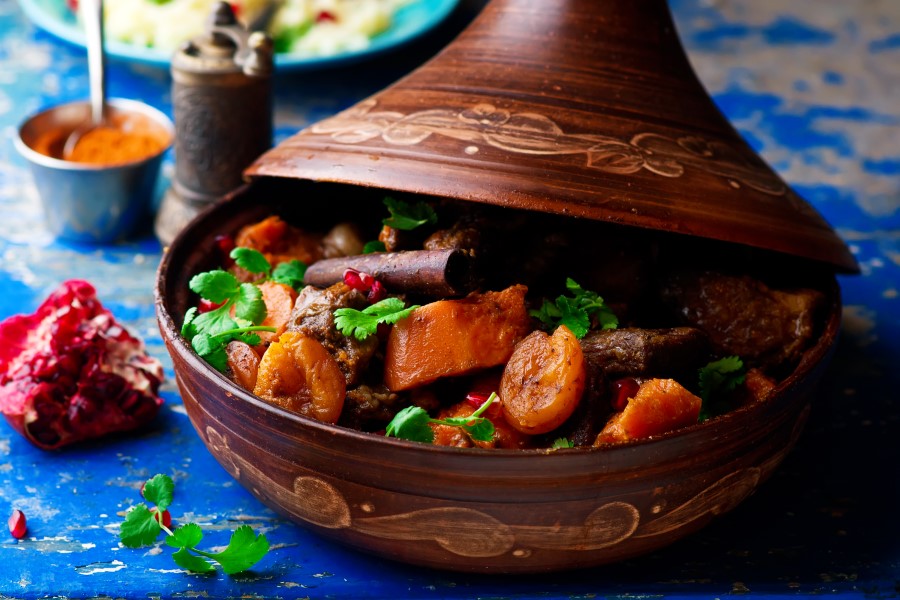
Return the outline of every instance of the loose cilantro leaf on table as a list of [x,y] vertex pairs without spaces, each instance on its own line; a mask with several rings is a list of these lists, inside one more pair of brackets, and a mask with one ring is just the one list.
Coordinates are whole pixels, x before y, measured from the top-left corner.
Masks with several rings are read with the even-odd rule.
[[427,443],[434,443],[434,432],[429,424],[440,424],[458,427],[464,430],[473,440],[488,442],[492,440],[495,429],[493,423],[481,415],[498,397],[496,393],[492,393],[488,399],[476,410],[469,416],[438,419],[431,418],[425,410],[416,406],[410,406],[398,412],[386,428],[386,437],[392,436],[402,439]]
[[414,305],[404,308],[404,302],[398,298],[391,297],[380,301],[367,307],[361,311],[349,308],[341,308],[334,311],[334,319],[335,325],[340,332],[347,337],[354,336],[359,340],[363,340],[375,333],[380,323],[392,324],[406,317],[420,305]]
[[699,421],[704,421],[727,410],[722,408],[722,395],[732,391],[745,382],[746,372],[742,360],[737,356],[730,356],[709,363],[699,370],[699,386],[702,403]]
[[384,203],[388,209],[391,216],[383,220],[383,224],[393,228],[401,230],[411,230],[426,224],[437,224],[437,215],[430,205],[422,201],[413,204],[390,197],[385,197]]
[[152,510],[142,503],[130,508],[120,529],[120,540],[125,547],[136,548],[152,544],[161,532],[166,532],[165,544],[178,549],[173,555],[173,560],[181,567],[196,573],[212,573],[217,569],[211,561],[219,564],[226,574],[235,574],[249,569],[265,556],[269,549],[269,543],[264,534],[255,535],[249,525],[242,525],[233,533],[228,545],[223,551],[216,553],[201,550],[196,547],[203,540],[203,532],[197,524],[189,523],[171,530],[164,523],[164,514],[172,501],[174,484],[167,475],[156,475],[145,483],[143,493],[146,500],[157,505]]
[[567,278],[566,286],[570,296],[559,295],[554,303],[545,299],[540,309],[528,311],[530,315],[538,319],[550,328],[555,328],[561,325],[566,325],[578,339],[583,338],[591,328],[593,320],[597,323],[601,329],[615,329],[618,325],[618,319],[597,293],[585,290],[571,278]]

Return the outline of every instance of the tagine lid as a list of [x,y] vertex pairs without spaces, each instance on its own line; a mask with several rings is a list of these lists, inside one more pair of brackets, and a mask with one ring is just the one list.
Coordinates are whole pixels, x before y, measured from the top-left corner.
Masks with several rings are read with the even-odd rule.
[[343,183],[569,215],[738,243],[824,262],[843,272],[858,272],[858,265],[846,245],[820,214],[801,198],[755,153],[719,111],[692,70],[664,0],[633,0],[628,2],[493,0],[459,37],[433,59],[394,84],[338,114],[314,124],[262,155],[244,174],[248,177],[284,177]]

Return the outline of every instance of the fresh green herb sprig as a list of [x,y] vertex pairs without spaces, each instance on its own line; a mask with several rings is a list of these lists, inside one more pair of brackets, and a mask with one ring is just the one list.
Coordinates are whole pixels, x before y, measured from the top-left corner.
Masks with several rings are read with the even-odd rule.
[[214,573],[217,567],[210,561],[218,563],[226,574],[233,574],[248,570],[266,555],[269,549],[269,542],[264,534],[255,535],[250,525],[242,525],[233,533],[227,547],[219,553],[200,550],[196,547],[203,540],[203,533],[200,527],[192,522],[173,529],[164,524],[164,515],[172,502],[174,493],[174,483],[170,477],[159,473],[145,483],[143,489],[144,498],[155,506],[149,509],[143,502],[134,506],[126,513],[125,521],[121,525],[119,537],[124,547],[139,548],[154,543],[160,532],[166,532],[165,544],[178,550],[172,556],[176,564],[183,568],[196,573]]
[[353,336],[360,341],[364,340],[375,333],[380,323],[393,324],[406,317],[420,305],[413,305],[405,308],[405,303],[398,298],[390,297],[369,306],[361,311],[349,308],[341,308],[334,311],[334,317],[335,325],[342,334],[348,337]]
[[615,329],[618,325],[618,319],[597,293],[585,290],[571,278],[566,278],[566,287],[569,292],[570,296],[559,295],[554,303],[545,299],[539,310],[530,310],[529,314],[543,322],[549,329],[554,329],[560,325],[566,325],[578,339],[583,338],[591,328],[594,319],[601,329]]
[[193,307],[186,312],[181,333],[191,344],[195,352],[220,372],[227,371],[227,356],[225,348],[230,341],[239,340],[251,345],[260,344],[260,337],[255,333],[261,331],[274,332],[275,328],[260,326],[267,313],[259,283],[270,280],[296,288],[302,286],[306,268],[304,264],[297,260],[281,263],[273,269],[264,255],[253,249],[239,247],[233,249],[230,255],[237,265],[260,278],[252,283],[241,283],[229,272],[219,269],[198,274],[189,281],[189,288],[207,301],[219,307],[201,314],[197,307]]
[[727,412],[728,408],[723,401],[723,395],[734,390],[745,382],[746,373],[743,361],[737,356],[730,356],[709,363],[699,370],[699,383],[700,395],[702,402],[700,415],[698,420],[702,422],[714,416]]
[[431,418],[425,410],[417,406],[410,406],[398,412],[386,428],[386,437],[393,436],[402,439],[427,443],[434,443],[434,431],[428,424],[439,424],[458,427],[464,430],[473,440],[487,442],[492,440],[495,429],[493,423],[488,419],[481,416],[499,396],[493,392],[486,401],[469,416],[438,419]]
[[433,225],[437,223],[437,215],[431,206],[424,201],[420,201],[413,204],[390,197],[385,197],[384,202],[390,213],[390,217],[383,220],[383,224],[393,228],[406,231],[414,229],[423,225],[429,224]]
[[565,437],[561,437],[554,440],[551,446],[553,450],[559,449],[574,448],[574,443]]

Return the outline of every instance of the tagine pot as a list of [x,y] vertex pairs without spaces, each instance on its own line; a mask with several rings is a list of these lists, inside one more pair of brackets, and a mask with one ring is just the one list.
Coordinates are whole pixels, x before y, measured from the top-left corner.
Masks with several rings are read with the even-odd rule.
[[[196,218],[174,241],[161,262],[156,289],[159,322],[188,415],[202,441],[226,470],[264,504],[304,527],[356,549],[411,564],[468,572],[529,573],[596,566],[652,552],[688,535],[737,506],[772,474],[799,438],[840,328],[841,303],[834,272],[856,272],[856,261],[829,225],[751,150],[719,112],[690,68],[664,0],[626,2],[493,0],[457,39],[429,62],[391,86],[343,112],[310,126],[262,156],[245,173],[249,185]],[[274,214],[311,228],[337,222],[346,211],[379,210],[384,194],[395,192],[489,204],[744,246],[824,273],[826,298],[818,339],[767,401],[748,405],[718,418],[652,438],[603,448],[510,451],[430,446],[324,424],[267,404],[198,359],[180,333],[182,315],[197,301],[187,286],[192,275],[214,267],[209,258],[216,237]]]

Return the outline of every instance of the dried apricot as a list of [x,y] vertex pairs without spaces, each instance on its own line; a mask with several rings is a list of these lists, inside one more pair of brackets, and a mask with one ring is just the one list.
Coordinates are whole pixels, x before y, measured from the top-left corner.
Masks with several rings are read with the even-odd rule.
[[584,358],[578,339],[568,328],[562,325],[551,336],[542,331],[534,331],[517,345],[504,370],[500,386],[500,395],[506,420],[519,431],[530,434],[546,433],[558,427],[573,413],[579,402],[585,387],[586,373]]
[[254,394],[278,406],[320,421],[332,423],[337,422],[343,406],[346,389],[344,377],[337,362],[319,341],[296,332],[286,332],[275,342],[270,345],[260,362]]

